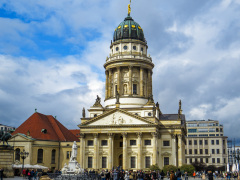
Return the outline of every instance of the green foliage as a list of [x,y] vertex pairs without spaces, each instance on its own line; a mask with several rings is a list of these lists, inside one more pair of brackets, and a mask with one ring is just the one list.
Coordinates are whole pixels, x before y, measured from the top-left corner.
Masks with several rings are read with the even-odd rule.
[[185,164],[180,167],[181,172],[185,173],[186,171],[188,174],[188,176],[192,176],[193,172],[195,171],[195,167],[192,165]]
[[158,165],[156,163],[155,165],[151,165],[150,168],[151,172],[152,171],[156,170],[154,171],[160,171],[160,169]]
[[175,173],[177,171],[177,167],[173,165],[165,165],[163,168],[164,173],[166,174],[168,170],[170,172],[172,169]]

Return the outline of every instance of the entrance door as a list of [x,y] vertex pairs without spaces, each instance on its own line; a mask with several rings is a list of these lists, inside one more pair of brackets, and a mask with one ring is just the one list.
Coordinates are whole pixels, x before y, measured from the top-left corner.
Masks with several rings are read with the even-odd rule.
[[123,159],[122,153],[119,157],[119,166],[122,167],[122,163]]

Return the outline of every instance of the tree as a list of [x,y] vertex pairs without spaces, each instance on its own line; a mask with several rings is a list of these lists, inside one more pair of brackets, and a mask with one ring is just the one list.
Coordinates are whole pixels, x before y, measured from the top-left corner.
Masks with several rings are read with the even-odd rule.
[[212,171],[213,172],[217,170],[216,166],[212,165],[208,165],[210,166],[207,166],[207,171]]
[[160,171],[160,169],[158,165],[156,163],[155,165],[151,165],[150,168],[151,171]]
[[192,164],[195,168],[196,171],[202,171],[206,170],[206,164],[205,163],[201,163],[197,161],[197,162],[192,163]]
[[187,175],[192,175],[195,170],[195,167],[192,165],[185,164],[181,166],[180,169],[181,171],[186,172],[189,174]]
[[172,169],[175,173],[177,171],[177,167],[173,165],[165,165],[163,168],[164,173],[166,174],[168,170],[170,172]]

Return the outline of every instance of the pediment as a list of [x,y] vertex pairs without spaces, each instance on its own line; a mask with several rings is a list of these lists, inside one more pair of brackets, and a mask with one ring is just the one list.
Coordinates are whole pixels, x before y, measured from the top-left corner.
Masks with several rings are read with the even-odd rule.
[[34,139],[30,137],[20,133],[18,133],[16,134],[9,139],[9,142],[14,141],[30,141],[34,140]]
[[142,125],[155,124],[139,116],[135,115],[132,114],[126,111],[120,110],[115,110],[117,111],[113,111],[110,113],[103,114],[99,117],[94,118],[94,119],[84,125],[93,126],[105,126],[109,125],[114,126],[131,125]]

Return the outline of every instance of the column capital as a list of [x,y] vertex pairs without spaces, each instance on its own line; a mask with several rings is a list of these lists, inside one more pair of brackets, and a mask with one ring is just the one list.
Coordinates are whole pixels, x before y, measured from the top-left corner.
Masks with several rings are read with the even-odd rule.
[[142,138],[142,132],[137,132],[139,133],[136,133],[138,138]]
[[182,134],[178,134],[177,136],[179,139],[182,138]]
[[98,138],[99,133],[98,135],[98,133],[93,133],[93,137],[96,138]]
[[125,132],[123,133],[121,133],[124,138],[127,138],[127,133]]
[[81,138],[85,138],[85,133],[79,133],[80,137]]
[[115,135],[112,133],[107,133],[108,137],[113,137]]
[[176,138],[176,134],[171,134],[172,139],[173,138]]

